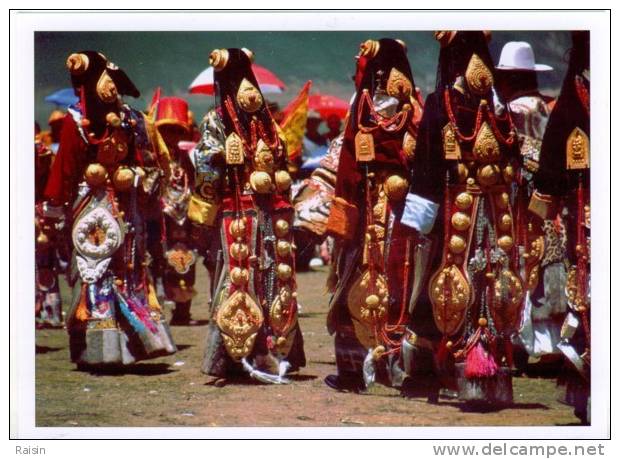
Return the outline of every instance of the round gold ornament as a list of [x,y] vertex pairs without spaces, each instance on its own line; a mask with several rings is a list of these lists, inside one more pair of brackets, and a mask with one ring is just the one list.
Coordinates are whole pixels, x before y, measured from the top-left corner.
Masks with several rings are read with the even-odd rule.
[[284,258],[290,256],[292,252],[292,248],[291,244],[287,241],[283,240],[279,240],[276,245],[276,251],[278,255],[279,256]]
[[244,220],[245,219],[235,219],[230,223],[229,227],[229,231],[232,237],[236,239],[245,236],[246,230],[246,224]]
[[249,272],[247,269],[236,267],[231,270],[230,275],[231,280],[233,284],[239,287],[247,284],[249,280]]
[[112,179],[115,189],[119,191],[126,191],[130,189],[133,184],[134,178],[134,173],[130,168],[120,166],[114,173]]
[[385,188],[386,194],[389,200],[394,201],[398,201],[402,200],[405,196],[407,192],[408,188],[408,181],[402,177],[398,175],[390,175],[385,182]]
[[268,173],[261,171],[253,171],[250,177],[250,184],[253,191],[260,194],[265,194],[270,192],[271,190],[272,181],[270,176]]
[[496,184],[499,178],[499,173],[500,173],[498,165],[486,165],[479,169],[477,173],[477,177],[480,184],[484,186],[491,186]]
[[452,215],[451,220],[452,226],[456,229],[460,231],[464,231],[469,228],[470,224],[470,217],[464,213],[460,212],[456,212],[456,213]]
[[288,234],[289,230],[289,225],[287,221],[282,219],[280,219],[276,221],[275,228],[275,235],[281,238],[285,237]]
[[464,192],[462,193],[458,194],[455,200],[456,207],[461,210],[466,210],[470,208],[473,202],[473,196],[469,193]]
[[92,163],[88,165],[84,174],[86,182],[92,187],[97,187],[102,185],[105,183],[108,176],[106,169],[99,163]]
[[285,281],[289,280],[292,276],[292,267],[289,265],[284,263],[280,263],[277,267],[277,275],[280,280]]
[[512,249],[513,245],[513,240],[511,236],[504,235],[506,236],[501,236],[497,241],[498,246],[506,252],[507,252]]
[[464,238],[460,236],[456,235],[452,235],[450,239],[449,246],[449,248],[452,253],[459,254],[463,252],[466,248],[466,242]]
[[503,170],[503,177],[505,182],[507,183],[511,183],[514,177],[514,170],[512,166],[511,165],[507,165]]
[[276,187],[279,192],[283,192],[287,191],[290,187],[292,183],[292,179],[290,175],[286,170],[280,170],[275,172],[275,179]]
[[233,242],[230,247],[230,254],[234,260],[245,260],[249,254],[249,250],[248,245],[240,242]]
[[505,213],[500,216],[499,223],[499,228],[503,231],[509,231],[512,227],[512,219],[510,215],[511,214]]

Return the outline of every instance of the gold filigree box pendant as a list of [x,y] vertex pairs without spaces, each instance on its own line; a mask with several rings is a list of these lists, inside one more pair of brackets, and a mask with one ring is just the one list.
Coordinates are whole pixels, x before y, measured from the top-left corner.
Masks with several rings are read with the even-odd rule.
[[498,160],[500,156],[500,146],[492,130],[487,122],[485,121],[477,134],[473,149],[473,153],[476,159],[484,163],[490,163]]
[[356,161],[361,162],[369,162],[374,160],[375,158],[374,140],[372,134],[359,131],[355,137],[355,143]]
[[454,129],[452,125],[449,123],[444,126],[442,131],[443,135],[443,144],[445,159],[450,160],[457,160],[461,159],[461,153],[460,146],[456,138],[456,134]]
[[580,169],[585,169],[589,168],[589,139],[583,130],[578,127],[575,127],[567,139],[566,148],[566,161],[567,169],[571,170]]
[[226,164],[231,165],[244,165],[244,150],[243,145],[241,139],[237,134],[233,132],[227,138],[225,144]]
[[478,95],[485,95],[490,89],[494,83],[493,75],[491,71],[477,54],[474,53],[469,62],[465,74],[465,78],[469,88],[472,92]]

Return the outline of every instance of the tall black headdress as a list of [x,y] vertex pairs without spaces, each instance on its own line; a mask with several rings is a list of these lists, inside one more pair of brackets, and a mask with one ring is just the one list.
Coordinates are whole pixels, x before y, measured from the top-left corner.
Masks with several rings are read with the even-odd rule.
[[[263,126],[269,130],[270,137],[276,135],[273,119],[260,89],[258,82],[252,70],[253,52],[247,49],[230,48],[214,50],[210,56],[210,61],[215,70],[214,78],[218,97],[221,105],[221,113],[226,135],[235,132],[235,121],[229,109],[227,109],[226,104],[232,105],[234,113],[241,127],[247,130],[253,117],[261,121]],[[261,101],[256,110],[249,112],[241,107],[237,96],[244,80],[248,81],[255,89],[256,95]]]
[[[590,132],[589,93],[590,40],[589,31],[579,31],[572,34],[572,45],[569,64],[560,94],[549,119],[542,143],[539,169],[535,177],[535,186],[540,193],[560,196],[577,187],[577,175],[583,170],[579,169],[571,170],[567,169],[567,139],[576,127],[581,129],[589,139]],[[584,179],[588,178],[586,173]]]
[[119,109],[118,96],[127,95],[134,97],[139,97],[140,93],[125,72],[99,52],[86,50],[71,54],[67,60],[67,66],[70,72],[72,85],[76,94],[80,99],[84,116],[92,122],[95,131],[99,130],[105,123],[105,117],[109,112],[118,113]]

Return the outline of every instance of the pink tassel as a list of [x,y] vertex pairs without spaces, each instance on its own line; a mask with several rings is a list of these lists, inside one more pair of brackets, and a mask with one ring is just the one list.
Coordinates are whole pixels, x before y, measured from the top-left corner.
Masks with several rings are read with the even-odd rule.
[[141,304],[141,302],[135,298],[131,297],[127,298],[127,302],[130,306],[131,310],[146,327],[153,333],[157,333],[157,327],[153,322],[150,316],[150,312],[147,307]]
[[465,378],[480,378],[493,377],[497,372],[499,368],[492,354],[485,350],[481,343],[479,341],[470,352],[467,354],[465,366]]

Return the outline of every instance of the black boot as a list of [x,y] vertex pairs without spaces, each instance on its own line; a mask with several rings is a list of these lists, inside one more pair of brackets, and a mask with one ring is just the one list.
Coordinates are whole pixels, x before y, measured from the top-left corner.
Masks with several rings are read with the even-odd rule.
[[357,375],[328,375],[324,380],[327,386],[333,389],[344,392],[348,392],[361,393],[366,392],[366,388],[364,383],[362,377]]
[[191,320],[191,312],[190,314],[191,301],[186,302],[179,302],[175,303],[175,308],[172,314],[172,317],[170,323],[172,325],[192,325],[196,322]]

